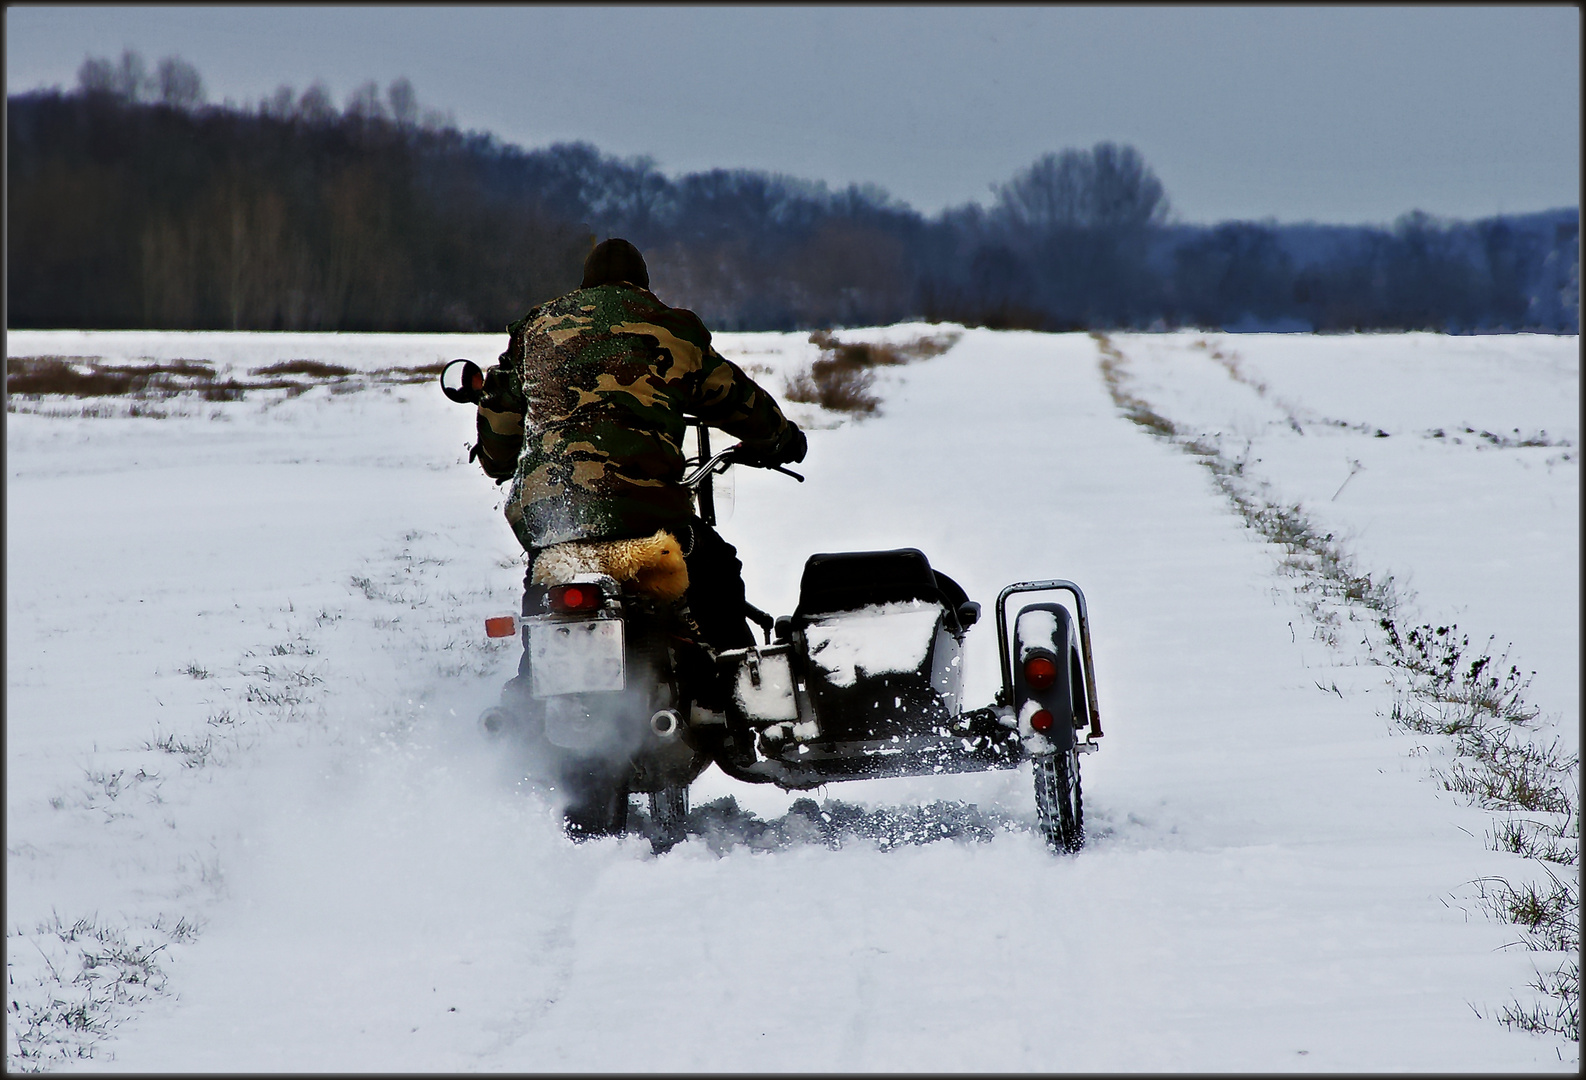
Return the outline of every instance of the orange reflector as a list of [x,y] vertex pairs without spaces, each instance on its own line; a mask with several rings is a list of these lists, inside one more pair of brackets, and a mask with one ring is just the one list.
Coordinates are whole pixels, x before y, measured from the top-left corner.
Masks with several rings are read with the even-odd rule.
[[1025,680],[1032,689],[1046,689],[1054,683],[1057,673],[1057,667],[1053,660],[1044,656],[1034,656],[1026,661],[1024,667]]
[[1047,710],[1041,709],[1032,714],[1030,721],[1032,728],[1038,731],[1046,731],[1052,727],[1054,720],[1053,715]]
[[510,615],[490,617],[485,620],[485,630],[488,637],[495,638],[511,637],[516,631],[516,619]]

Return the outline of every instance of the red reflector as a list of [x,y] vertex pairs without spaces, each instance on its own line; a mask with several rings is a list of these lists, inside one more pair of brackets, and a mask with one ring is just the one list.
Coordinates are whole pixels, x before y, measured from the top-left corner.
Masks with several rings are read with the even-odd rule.
[[1038,731],[1045,731],[1049,729],[1053,726],[1054,719],[1051,713],[1047,710],[1039,710],[1032,714],[1030,721],[1032,728]]
[[1054,683],[1057,673],[1057,666],[1052,659],[1042,656],[1035,656],[1026,661],[1024,667],[1025,680],[1032,689],[1044,689],[1049,687]]
[[553,611],[564,613],[594,611],[600,606],[602,595],[599,587],[588,585],[564,585],[552,587],[548,592],[549,605]]
[[512,636],[516,631],[516,621],[513,616],[502,616],[490,617],[485,620],[485,630],[488,637],[497,638]]

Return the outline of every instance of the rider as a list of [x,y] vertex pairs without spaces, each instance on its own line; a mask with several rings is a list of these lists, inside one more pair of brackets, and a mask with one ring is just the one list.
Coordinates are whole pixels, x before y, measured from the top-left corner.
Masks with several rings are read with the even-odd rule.
[[719,652],[754,644],[744,613],[745,595],[737,551],[694,513],[689,492],[683,487],[685,414],[697,417],[742,441],[741,463],[768,466],[802,461],[807,448],[804,432],[785,417],[772,397],[711,345],[711,335],[693,311],[665,306],[649,289],[649,275],[641,253],[627,240],[611,238],[595,246],[586,260],[579,289],[534,308],[509,327],[509,347],[486,374],[477,420],[478,442],[471,454],[498,483],[512,480],[505,509],[507,520],[530,557],[527,590],[539,550],[568,541],[638,539],[666,528],[680,541],[688,571],[687,608],[706,643]]

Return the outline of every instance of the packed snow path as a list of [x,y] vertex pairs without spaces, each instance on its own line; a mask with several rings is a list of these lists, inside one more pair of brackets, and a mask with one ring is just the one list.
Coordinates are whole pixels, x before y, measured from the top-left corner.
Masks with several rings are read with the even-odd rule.
[[[917,546],[987,608],[1009,581],[1065,576],[1087,590],[1105,747],[1083,761],[1088,848],[1055,858],[1036,836],[1029,771],[832,785],[816,796],[901,810],[949,799],[1011,824],[984,842],[788,844],[769,851],[692,839],[657,860],[639,838],[568,845],[544,803],[516,787],[472,726],[517,657],[481,645],[481,617],[514,607],[521,573],[494,487],[462,458],[473,418],[425,385],[206,406],[161,420],[8,416],[8,962],[35,977],[40,921],[90,917],[143,934],[187,916],[203,926],[161,953],[165,992],[125,1006],[88,1065],[136,1070],[1007,1070],[1574,1070],[1575,1044],[1505,1030],[1492,1014],[1528,991],[1536,968],[1510,928],[1478,910],[1472,880],[1528,872],[1524,860],[1487,850],[1490,815],[1433,786],[1419,740],[1390,726],[1382,671],[1316,641],[1269,548],[1240,523],[1191,458],[1121,418],[1098,371],[1097,342],[1083,335],[968,332],[947,355],[884,373],[882,415],[836,426],[813,411],[806,483],[738,469],[734,511],[721,530],[740,550],[753,603],[790,612],[803,559],[812,552]],[[10,354],[216,356],[219,339],[248,365],[354,348],[359,339],[150,334],[118,347],[105,335],[13,335]],[[1415,573],[1422,609],[1506,613],[1508,603],[1428,594],[1463,575],[1459,547],[1405,551],[1405,534],[1351,519],[1342,499],[1327,510],[1382,545],[1371,553]],[[1554,505],[1524,526],[1577,549],[1578,459],[1542,447],[1527,489]],[[1566,639],[1548,659],[1575,662],[1576,592],[1521,570],[1510,577],[1538,597],[1527,634]],[[379,339],[380,364],[494,356],[500,339]],[[780,817],[796,797],[712,773],[694,785],[696,806],[727,793],[764,818]],[[773,367],[809,351],[795,335],[724,335],[728,355]],[[990,618],[970,634],[966,699],[989,701],[998,676]],[[1533,408],[1574,417],[1579,373],[1571,360],[1532,380]],[[1568,732],[1578,713],[1573,670],[1537,676]],[[1350,386],[1376,424],[1390,407],[1356,365]],[[1406,485],[1438,483],[1437,462],[1404,461]],[[1154,338],[1119,338],[1148,379]],[[1231,403],[1250,388],[1227,376],[1198,390]],[[1522,627],[1471,622],[1470,630],[1519,641]],[[1572,341],[1535,346],[1544,357],[1573,356]]]

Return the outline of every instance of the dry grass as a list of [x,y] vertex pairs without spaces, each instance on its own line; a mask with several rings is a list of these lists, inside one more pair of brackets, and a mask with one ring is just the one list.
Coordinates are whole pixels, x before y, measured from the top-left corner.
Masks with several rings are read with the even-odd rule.
[[438,377],[449,361],[440,361],[435,363],[408,367],[388,367],[369,372],[370,377],[381,382],[408,384],[427,382]]
[[871,391],[874,380],[873,372],[862,369],[846,368],[824,360],[813,363],[809,373],[798,373],[788,380],[786,394],[790,400],[817,404],[826,409],[843,412],[870,414],[875,412],[879,405],[879,399]]
[[1579,1043],[1580,1023],[1580,960],[1573,956],[1553,972],[1541,972],[1531,984],[1545,999],[1529,1007],[1519,1005],[1505,1006],[1497,1017],[1505,1026],[1535,1034],[1562,1033]]
[[[1100,364],[1104,379],[1115,404],[1129,420],[1156,436],[1172,440],[1180,436],[1176,425],[1153,410],[1147,402],[1127,390],[1124,385],[1124,375],[1121,366],[1124,360],[1123,354],[1112,344],[1108,335],[1093,331],[1091,335],[1096,342],[1102,358]],[[1216,455],[1216,449],[1198,442],[1185,446],[1192,452],[1204,457]]]
[[1483,878],[1476,882],[1483,905],[1500,918],[1525,928],[1531,938],[1528,944],[1536,950],[1576,953],[1579,946],[1579,889],[1573,877],[1560,878],[1543,864],[1548,879],[1545,883],[1531,882],[1516,886],[1501,878]]
[[1527,858],[1572,866],[1578,859],[1579,835],[1579,816],[1569,815],[1562,826],[1556,821],[1545,821],[1522,817],[1511,817],[1498,822],[1489,836],[1493,850],[1506,851]]
[[[332,392],[352,392],[372,385],[421,383],[434,379],[445,365],[440,362],[409,367],[391,367],[365,372],[315,359],[293,359],[249,370],[247,377],[220,379],[207,361],[183,359],[132,364],[110,364],[101,357],[65,356],[26,356],[7,359],[6,386],[9,410],[37,412],[47,415],[95,417],[124,416],[164,418],[171,413],[150,403],[180,397],[214,402],[239,400],[254,392],[277,391],[293,398],[320,384],[328,385]],[[108,408],[99,403],[66,410],[41,403],[61,399],[124,399],[132,404]],[[17,408],[18,400],[29,402],[25,411]]]
[[8,358],[6,384],[8,394],[38,395],[51,394],[78,397],[136,396],[145,397],[167,397],[186,390],[215,388],[215,373],[201,362],[187,360],[126,366],[111,366],[96,357],[39,356]]
[[1379,623],[1386,635],[1385,646],[1389,664],[1411,676],[1413,695],[1434,706],[1444,721],[1439,734],[1458,735],[1481,726],[1485,720],[1501,720],[1522,726],[1537,718],[1538,711],[1525,703],[1524,696],[1532,680],[1511,663],[1506,669],[1507,651],[1494,662],[1489,650],[1496,638],[1488,638],[1488,647],[1472,654],[1468,635],[1460,634],[1457,625],[1436,626],[1420,625],[1402,633],[1391,616],[1384,616]]
[[872,392],[875,368],[900,365],[942,354],[952,347],[959,337],[956,333],[926,336],[902,343],[841,342],[830,331],[818,330],[810,334],[809,341],[820,348],[821,354],[808,371],[795,374],[787,381],[786,396],[790,400],[817,404],[829,410],[861,414],[873,414],[881,402]]
[[301,375],[324,379],[343,377],[355,374],[354,369],[311,359],[295,359],[249,370],[253,376],[270,375]]

